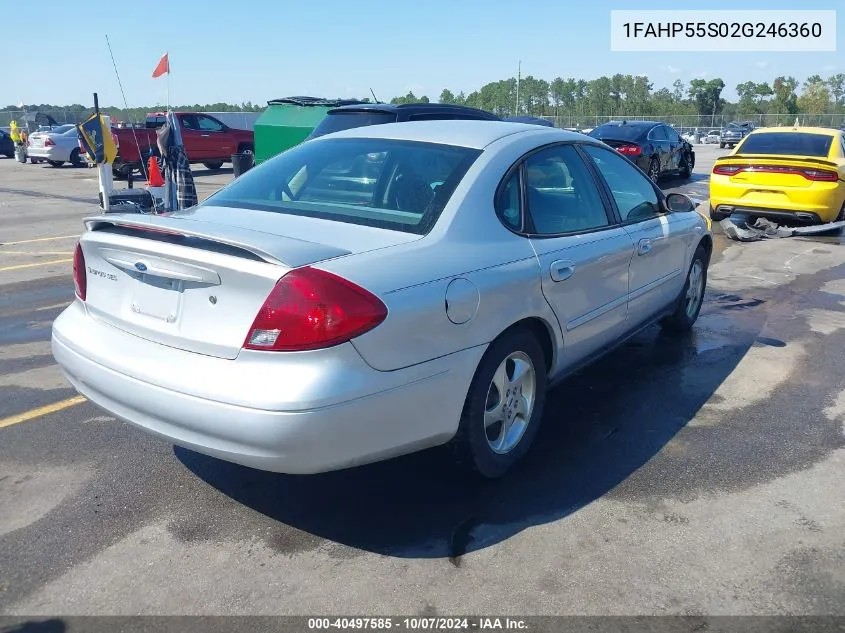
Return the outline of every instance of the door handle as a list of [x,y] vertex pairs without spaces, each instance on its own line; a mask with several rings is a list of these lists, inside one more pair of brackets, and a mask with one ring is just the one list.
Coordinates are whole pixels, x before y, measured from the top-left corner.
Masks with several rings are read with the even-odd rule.
[[638,244],[638,255],[646,255],[650,253],[653,248],[653,242],[649,239],[641,239]]
[[550,271],[551,279],[556,282],[564,281],[572,277],[575,271],[575,267],[574,262],[563,260],[559,260],[552,263],[550,267]]

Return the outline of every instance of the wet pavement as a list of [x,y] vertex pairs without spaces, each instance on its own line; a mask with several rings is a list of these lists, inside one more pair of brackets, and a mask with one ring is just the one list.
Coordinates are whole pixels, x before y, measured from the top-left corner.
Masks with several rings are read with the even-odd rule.
[[[343,472],[304,477],[264,473],[221,462],[171,445],[121,424],[87,402],[50,412],[50,406],[74,396],[52,362],[48,325],[73,295],[68,264],[25,266],[62,255],[4,255],[4,251],[61,253],[68,243],[51,239],[70,235],[89,209],[67,198],[86,196],[85,170],[61,170],[55,179],[31,171],[10,186],[9,166],[0,161],[0,242],[27,241],[26,246],[0,246],[0,420],[43,406],[44,414],[0,429],[0,614],[455,614],[845,614],[845,427],[845,253],[841,237],[797,238],[736,245],[718,237],[706,301],[695,331],[679,339],[652,328],[549,393],[542,427],[527,462],[504,481],[480,482],[460,475],[442,448]],[[718,149],[700,149],[693,182],[666,181],[663,187],[706,199],[707,174]],[[222,173],[199,177],[207,191],[232,177]]]

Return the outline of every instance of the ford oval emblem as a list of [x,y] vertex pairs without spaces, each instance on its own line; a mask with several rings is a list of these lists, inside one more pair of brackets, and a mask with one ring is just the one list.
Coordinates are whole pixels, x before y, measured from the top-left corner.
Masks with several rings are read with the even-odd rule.
[[136,261],[135,266],[139,271],[143,272],[147,270],[147,266],[145,263],[141,262],[137,262]]

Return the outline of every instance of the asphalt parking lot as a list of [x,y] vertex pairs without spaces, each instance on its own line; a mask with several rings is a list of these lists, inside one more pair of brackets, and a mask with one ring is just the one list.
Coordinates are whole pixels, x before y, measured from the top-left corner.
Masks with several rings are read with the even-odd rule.
[[[0,161],[0,615],[170,614],[514,614],[845,615],[845,384],[845,250],[842,238],[793,238],[745,244],[718,241],[702,315],[691,336],[678,340],[651,329],[550,393],[544,424],[530,460],[503,482],[477,482],[458,474],[441,448],[341,473],[301,477],[256,472],[179,449],[122,424],[74,394],[53,362],[49,347],[50,323],[72,299],[71,258],[81,219],[97,212],[95,171]],[[719,148],[698,145],[696,171],[690,182],[668,181],[665,187],[706,199],[708,174]],[[201,198],[232,179],[231,170],[195,172]]]

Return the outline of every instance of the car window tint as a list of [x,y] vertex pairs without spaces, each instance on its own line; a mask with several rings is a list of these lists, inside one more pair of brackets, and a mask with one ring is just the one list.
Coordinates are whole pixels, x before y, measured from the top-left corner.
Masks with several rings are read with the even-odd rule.
[[590,145],[583,148],[593,159],[609,187],[623,222],[637,221],[654,217],[659,213],[660,207],[657,193],[648,178],[634,167],[628,160],[614,152],[597,146]]
[[797,132],[760,132],[747,135],[737,150],[737,154],[767,154],[827,157],[833,141],[833,136],[828,134]]
[[193,130],[198,130],[198,125],[196,120],[196,116],[192,115],[183,115],[180,119],[181,124],[184,129]]
[[609,225],[609,220],[598,190],[586,164],[572,145],[563,145],[549,148],[531,155],[525,162],[528,212],[531,218],[535,232],[539,234],[556,234],[595,229]]
[[326,139],[301,144],[247,172],[206,201],[210,204],[316,218],[421,234],[430,230],[466,172],[481,152],[475,149],[430,143],[374,138],[356,139]]
[[496,202],[496,211],[501,220],[505,225],[514,230],[522,230],[521,172],[517,168],[508,179],[504,186],[500,188]]
[[207,131],[222,131],[223,128],[221,124],[216,120],[206,116],[198,116],[197,119],[200,130]]
[[680,142],[680,137],[677,132],[677,131],[672,128],[668,126],[663,126],[665,134],[671,142]]
[[649,132],[648,138],[651,140],[667,140],[667,137],[664,131],[664,126],[657,126]]

